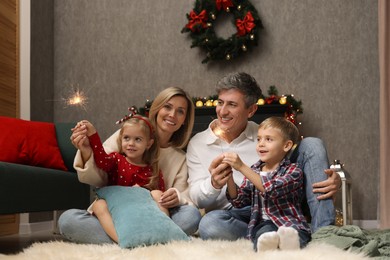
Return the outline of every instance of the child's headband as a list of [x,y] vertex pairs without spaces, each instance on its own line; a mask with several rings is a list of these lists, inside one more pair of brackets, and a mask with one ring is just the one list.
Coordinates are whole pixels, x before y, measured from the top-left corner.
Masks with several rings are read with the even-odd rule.
[[116,124],[119,124],[124,122],[132,118],[136,118],[144,121],[148,126],[150,130],[151,136],[153,135],[153,127],[150,122],[141,116],[137,115],[138,113],[137,108],[134,106],[130,107],[128,109],[130,113],[127,115],[126,115],[121,119],[116,122]]

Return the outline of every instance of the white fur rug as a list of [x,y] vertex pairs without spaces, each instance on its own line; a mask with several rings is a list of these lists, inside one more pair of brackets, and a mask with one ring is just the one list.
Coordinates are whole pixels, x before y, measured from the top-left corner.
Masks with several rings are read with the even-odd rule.
[[370,259],[357,254],[339,249],[330,245],[313,243],[304,249],[295,251],[270,251],[258,253],[254,252],[252,248],[252,244],[248,240],[228,241],[204,241],[198,238],[195,238],[189,242],[178,241],[163,245],[158,245],[146,247],[140,247],[133,249],[122,249],[116,245],[91,245],[75,244],[61,241],[57,241],[41,243],[36,243],[22,252],[16,255],[0,255],[0,259],[43,260],[51,259],[62,260],[81,259],[85,260],[108,259],[112,260],[119,259],[185,259],[199,259],[203,260],[210,259],[232,260],[243,259],[252,259],[256,258],[260,259],[285,260],[303,260],[310,259],[323,260],[327,259],[334,260],[338,259],[351,260]]

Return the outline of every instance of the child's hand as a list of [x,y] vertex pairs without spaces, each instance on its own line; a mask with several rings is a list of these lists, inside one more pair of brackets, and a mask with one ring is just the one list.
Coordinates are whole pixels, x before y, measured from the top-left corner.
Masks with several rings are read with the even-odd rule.
[[233,153],[224,153],[224,157],[222,161],[224,163],[226,163],[230,165],[234,169],[239,171],[242,166],[244,165],[242,161],[238,155],[239,154]]

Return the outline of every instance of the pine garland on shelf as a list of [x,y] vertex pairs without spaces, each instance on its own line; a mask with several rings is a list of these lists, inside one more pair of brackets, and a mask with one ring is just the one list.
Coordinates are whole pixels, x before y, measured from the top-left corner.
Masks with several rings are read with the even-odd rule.
[[[285,117],[296,125],[301,124],[297,120],[298,114],[303,114],[302,101],[295,98],[293,94],[281,95],[278,94],[278,89],[274,86],[270,86],[267,92],[269,96],[264,96],[259,99],[257,103],[260,107],[259,108],[260,110],[262,105],[263,106],[279,104],[288,106],[286,112]],[[217,94],[212,96],[200,97],[192,97],[192,100],[195,105],[196,109],[200,109],[203,107],[213,107],[217,106],[218,98]],[[153,100],[147,100],[144,106],[138,109],[142,115],[147,115]]]

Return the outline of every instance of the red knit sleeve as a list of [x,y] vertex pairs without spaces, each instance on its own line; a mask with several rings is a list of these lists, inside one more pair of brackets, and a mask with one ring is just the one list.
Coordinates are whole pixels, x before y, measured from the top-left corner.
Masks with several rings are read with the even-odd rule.
[[96,133],[88,137],[90,142],[93,153],[94,159],[97,166],[99,168],[108,173],[108,172],[113,170],[116,166],[117,161],[115,157],[115,153],[108,155],[105,151],[102,144],[101,140],[97,132]]

